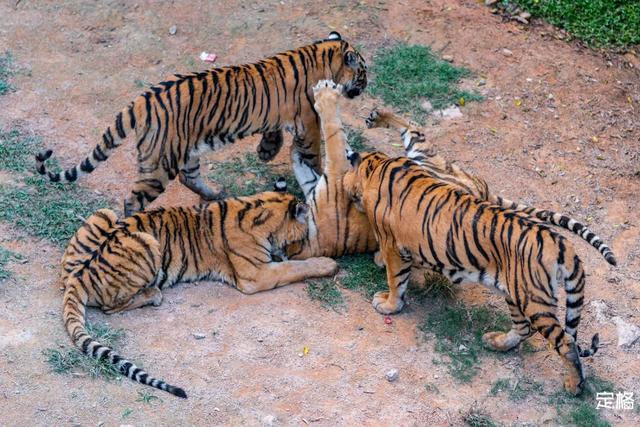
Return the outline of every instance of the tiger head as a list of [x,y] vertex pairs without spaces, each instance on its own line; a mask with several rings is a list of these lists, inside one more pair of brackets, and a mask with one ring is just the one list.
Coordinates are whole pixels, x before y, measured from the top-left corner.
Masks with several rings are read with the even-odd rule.
[[329,42],[333,41],[338,43],[339,47],[337,51],[338,55],[334,55],[331,59],[333,63],[330,65],[332,73],[332,80],[342,85],[344,95],[350,99],[360,95],[365,89],[367,85],[367,68],[365,60],[356,49],[347,42],[343,40],[339,33],[333,31],[325,41]]
[[383,161],[389,159],[385,154],[378,152],[367,153],[367,152],[360,153],[349,151],[347,156],[351,164],[351,169],[346,172],[343,179],[343,185],[344,189],[358,210],[365,213],[363,198],[363,193],[364,183],[371,178],[372,173]]

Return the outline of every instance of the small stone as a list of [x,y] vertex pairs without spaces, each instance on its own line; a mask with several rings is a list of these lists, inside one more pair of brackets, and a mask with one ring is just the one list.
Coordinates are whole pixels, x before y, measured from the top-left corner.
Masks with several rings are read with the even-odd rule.
[[263,425],[268,426],[272,426],[276,425],[277,421],[277,417],[273,415],[267,415],[263,417],[262,421]]
[[529,19],[531,18],[531,14],[528,12],[524,11],[520,13],[519,16],[525,19]]
[[514,19],[519,22],[523,24],[527,24],[529,23],[528,19],[522,17],[522,15],[519,15],[514,18]]
[[443,119],[453,119],[462,117],[463,115],[459,108],[456,106],[451,106],[451,107],[441,110],[434,112],[435,115]]
[[503,48],[501,51],[502,54],[507,57],[511,57],[513,54],[514,53],[510,50],[506,48]]
[[458,349],[461,352],[463,352],[467,350],[467,347],[465,345],[461,344],[460,345]]
[[624,349],[630,348],[634,343],[640,339],[640,327],[633,324],[627,322],[619,317],[615,317],[611,320],[616,324],[618,337],[618,346]]
[[494,5],[499,1],[497,0],[485,0],[485,4],[486,6],[490,6]]
[[486,81],[485,79],[481,79],[477,82],[477,86],[482,86],[486,85]]
[[431,112],[433,109],[433,107],[431,103],[427,100],[426,100],[421,103],[421,108],[426,112]]
[[171,35],[175,35],[177,32],[177,27],[178,26],[174,25],[169,28],[169,34]]
[[396,381],[399,377],[399,371],[396,369],[391,369],[385,374],[387,381],[392,382]]
[[197,340],[201,340],[207,337],[206,336],[204,333],[197,332],[195,332],[191,335]]
[[453,56],[451,55],[443,55],[442,58],[445,61],[449,62],[453,62],[454,60]]

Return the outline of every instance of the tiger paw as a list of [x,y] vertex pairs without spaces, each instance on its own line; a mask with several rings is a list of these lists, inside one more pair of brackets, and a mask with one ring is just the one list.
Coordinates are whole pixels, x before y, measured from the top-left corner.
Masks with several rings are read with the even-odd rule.
[[380,114],[379,110],[375,109],[374,109],[365,120],[366,126],[368,128],[373,128],[380,127]]
[[512,349],[520,343],[522,339],[518,334],[513,331],[508,332],[510,333],[498,332],[492,332],[486,333],[482,336],[482,340],[485,346],[495,351],[499,351],[504,352],[508,351]]
[[283,144],[283,134],[281,130],[270,132],[265,132],[262,136],[261,140],[257,148],[257,153],[260,160],[266,162],[270,161],[277,155],[281,148]]
[[398,312],[403,309],[404,303],[401,298],[394,301],[389,301],[389,292],[384,291],[380,291],[375,294],[372,301],[372,305],[376,311],[382,314],[393,314]]
[[343,86],[330,80],[320,80],[313,88],[314,98],[315,100],[314,107],[318,113],[334,111],[337,109],[339,95],[340,97],[343,90]]

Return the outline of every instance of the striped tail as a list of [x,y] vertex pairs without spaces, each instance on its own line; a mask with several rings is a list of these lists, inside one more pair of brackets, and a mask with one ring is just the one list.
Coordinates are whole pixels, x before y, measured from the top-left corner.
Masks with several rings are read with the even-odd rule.
[[63,317],[67,331],[73,341],[75,346],[81,350],[84,354],[98,360],[107,360],[116,367],[122,374],[135,381],[165,391],[182,398],[187,398],[185,391],[181,388],[170,385],[163,381],[149,376],[146,372],[116,353],[110,348],[101,344],[93,339],[88,333],[85,326],[85,310],[88,297],[86,293],[78,283],[71,283],[66,286],[66,290],[64,296],[64,310]]
[[490,202],[503,208],[523,212],[540,220],[568,230],[573,233],[579,236],[599,251],[608,263],[614,266],[617,266],[617,261],[611,249],[602,240],[599,236],[594,233],[585,225],[575,220],[568,216],[548,210],[534,208],[523,204],[519,204],[510,200],[494,195],[489,195]]
[[[136,127],[135,113],[132,105],[117,114],[114,125],[108,127],[103,134],[101,142],[96,145],[92,153],[88,156],[80,163],[62,172],[52,172],[47,170],[45,163],[52,155],[53,151],[49,149],[42,151],[35,155],[36,163],[36,169],[40,175],[46,175],[51,182],[74,182],[80,177],[90,173],[102,162],[106,161],[116,148],[120,146],[128,133]],[[122,119],[126,113],[128,120]]]

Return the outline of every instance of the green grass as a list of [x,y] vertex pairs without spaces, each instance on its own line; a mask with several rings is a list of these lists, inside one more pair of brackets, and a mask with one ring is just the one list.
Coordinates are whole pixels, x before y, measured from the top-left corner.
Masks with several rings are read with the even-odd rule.
[[607,380],[602,379],[596,376],[587,377],[583,393],[577,397],[569,394],[563,391],[558,391],[550,396],[549,403],[555,406],[559,415],[559,418],[562,423],[572,425],[578,427],[609,427],[610,423],[602,417],[596,408],[597,407],[596,394],[602,392],[615,392],[616,388],[614,384]]
[[217,184],[222,186],[229,196],[248,196],[259,192],[268,191],[272,191],[275,183],[279,177],[283,177],[287,180],[288,191],[300,198],[303,198],[303,194],[291,172],[288,164],[274,164],[262,162],[255,153],[245,153],[244,156],[237,159],[220,162],[216,162],[213,167],[208,176],[212,180]]
[[373,77],[369,90],[372,95],[379,97],[386,103],[405,113],[409,113],[417,120],[422,120],[427,113],[419,106],[427,98],[435,110],[459,103],[460,98],[464,98],[465,102],[483,99],[478,93],[462,90],[457,86],[461,79],[472,76],[471,70],[455,66],[438,58],[429,47],[417,45],[398,44],[394,46],[382,49],[375,55],[371,69]]
[[348,289],[358,291],[370,298],[377,292],[388,289],[385,270],[375,265],[372,255],[368,254],[360,254],[358,255],[351,255],[342,257],[336,260],[344,273],[338,279],[340,284]]
[[498,426],[488,415],[477,409],[472,409],[463,415],[463,420],[467,426],[472,427],[496,427]]
[[[86,356],[74,347],[65,351],[63,350],[48,348],[43,351],[47,363],[54,372],[60,374],[67,374],[73,372],[84,372],[89,374],[92,378],[101,377],[108,379],[114,379],[123,376],[112,364],[105,360],[100,361]],[[124,336],[124,331],[121,329],[114,329],[106,325],[87,322],[86,326],[89,334],[96,340],[102,344],[111,347],[118,344]]]
[[452,299],[455,295],[455,286],[447,278],[440,274],[433,272],[426,271],[424,274],[424,285],[419,286],[413,283],[410,283],[409,288],[410,295],[412,295],[417,301],[422,302],[435,298]]
[[134,410],[130,408],[126,408],[123,412],[121,416],[122,419],[126,419],[127,418],[133,414]]
[[510,400],[515,402],[520,401],[529,396],[540,396],[543,391],[543,385],[529,378],[516,378],[514,379],[504,378],[502,379],[498,379],[493,385],[490,392],[491,396],[496,396],[500,393],[506,393],[509,399]]
[[7,52],[0,54],[0,95],[3,95],[7,93],[13,88],[7,80],[14,74],[13,63],[13,57],[9,51],[5,51]]
[[155,401],[159,401],[161,403],[162,399],[154,394],[153,394],[145,388],[146,389],[138,391],[138,397],[135,401],[143,403],[149,405],[150,405]]
[[320,302],[321,306],[327,309],[331,309],[338,311],[344,307],[345,303],[342,293],[333,279],[325,278],[312,280],[307,282],[307,295],[313,300]]
[[11,271],[10,271],[5,268],[8,263],[14,261],[19,261],[25,259],[19,254],[17,254],[2,247],[0,247],[0,281],[10,278],[12,275]]
[[435,351],[450,360],[446,363],[450,374],[460,382],[469,382],[478,372],[480,360],[483,356],[496,353],[486,349],[482,342],[482,335],[487,332],[494,331],[509,331],[511,324],[511,320],[507,314],[500,312],[495,312],[485,307],[467,307],[460,303],[446,301],[438,304],[433,304],[425,321],[420,328],[424,333],[435,337]]
[[361,129],[350,127],[352,126],[345,125],[344,127],[346,134],[348,143],[352,150],[357,152],[373,150],[374,149],[370,146]]
[[540,17],[553,24],[568,31],[573,36],[582,40],[590,46],[618,47],[622,48],[640,44],[640,1],[636,0],[503,0],[503,5],[514,4],[518,5],[530,12],[535,17]]
[[33,173],[35,162],[33,158],[41,144],[39,138],[23,134],[16,130],[0,131],[0,169],[13,172],[16,177],[17,184],[0,184],[0,220],[11,223],[35,236],[49,239],[59,245],[65,244],[82,223],[80,217],[86,218],[99,209],[107,206],[106,201],[98,197],[93,193],[74,184],[54,184]]

